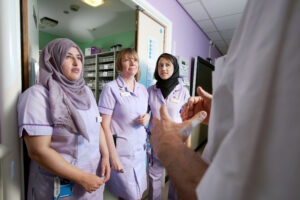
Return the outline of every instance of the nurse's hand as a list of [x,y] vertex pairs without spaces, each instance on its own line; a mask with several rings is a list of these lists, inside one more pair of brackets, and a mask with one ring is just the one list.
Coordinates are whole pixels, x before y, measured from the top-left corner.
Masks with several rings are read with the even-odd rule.
[[207,113],[207,117],[206,118],[202,123],[208,125],[209,121],[212,98],[212,95],[207,92],[200,87],[198,87],[197,90],[197,92],[199,96],[194,96],[189,98],[188,102],[182,107],[183,110],[181,114],[181,117],[183,121],[190,119],[194,116],[201,111],[205,111]]
[[101,160],[101,176],[104,182],[107,182],[109,180],[110,176],[110,169],[111,171],[110,167],[109,158],[107,157],[102,157]]
[[124,168],[118,156],[116,155],[112,157],[111,156],[110,162],[111,160],[111,169],[112,169],[118,172],[123,173],[124,173]]
[[148,123],[150,119],[150,116],[147,112],[146,114],[140,115],[138,119],[136,120],[138,124],[143,125],[141,126],[146,126]]
[[80,177],[80,181],[79,183],[87,192],[91,193],[97,190],[100,186],[104,184],[104,181],[99,177],[93,174],[86,173],[85,172],[81,178]]

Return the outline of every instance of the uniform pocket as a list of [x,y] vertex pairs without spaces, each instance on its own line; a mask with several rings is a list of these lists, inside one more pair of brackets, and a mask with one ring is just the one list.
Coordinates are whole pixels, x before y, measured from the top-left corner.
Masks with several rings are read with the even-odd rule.
[[134,156],[133,147],[133,145],[129,142],[127,138],[117,137],[116,138],[116,149],[118,153],[118,154],[121,158],[122,156],[125,157],[130,157]]

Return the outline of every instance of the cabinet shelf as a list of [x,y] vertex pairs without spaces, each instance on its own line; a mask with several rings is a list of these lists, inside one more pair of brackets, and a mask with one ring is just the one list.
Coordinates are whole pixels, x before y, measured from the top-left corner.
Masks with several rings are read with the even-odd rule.
[[95,96],[97,103],[103,87],[107,83],[117,78],[118,73],[116,72],[115,65],[116,56],[118,52],[119,51],[107,51],[109,52],[104,52],[97,54],[86,56],[85,57],[84,74],[84,78],[86,82],[86,85],[92,89]]
[[92,66],[93,66],[97,63],[85,63],[85,67]]

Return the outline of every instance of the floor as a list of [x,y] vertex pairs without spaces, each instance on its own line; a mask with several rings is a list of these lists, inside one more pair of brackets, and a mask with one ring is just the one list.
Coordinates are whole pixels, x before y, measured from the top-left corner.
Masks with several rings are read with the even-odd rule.
[[[167,200],[168,192],[169,182],[167,181],[165,185],[162,188],[162,200]],[[105,189],[104,194],[104,200],[118,200],[118,198],[110,193],[107,189]],[[201,150],[200,148],[198,152],[197,150],[197,153],[200,157],[203,150],[203,148],[201,148]],[[145,191],[145,192],[142,199],[145,200],[147,199],[147,191]]]
[[[104,191],[104,198],[102,199],[107,200],[118,200],[118,198],[112,194],[106,189]],[[168,191],[168,183],[170,182],[167,182],[162,188],[162,200],[166,200],[167,199]],[[147,200],[147,192],[148,194],[147,189],[144,194],[142,199],[145,200]]]

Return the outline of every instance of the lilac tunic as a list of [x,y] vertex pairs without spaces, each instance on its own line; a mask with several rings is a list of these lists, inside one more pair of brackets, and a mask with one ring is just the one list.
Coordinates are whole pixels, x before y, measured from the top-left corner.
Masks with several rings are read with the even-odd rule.
[[117,136],[116,143],[116,149],[120,159],[124,167],[125,171],[124,173],[119,173],[113,170],[112,169],[110,179],[107,183],[107,186],[110,192],[120,197],[127,199],[141,199],[143,193],[147,188],[146,165],[146,153],[145,149],[146,137],[146,132],[145,128],[136,122],[139,116],[147,112],[148,102],[148,94],[146,88],[141,84],[135,81],[135,88],[133,93],[120,76],[117,79],[106,84],[102,91],[99,101],[99,112],[102,114],[112,115],[111,124],[111,133]]
[[[162,104],[166,104],[168,112],[173,121],[178,123],[182,122],[180,115],[180,111],[182,107],[188,100],[190,96],[188,91],[180,82],[168,96],[165,100],[160,89],[153,85],[148,88],[149,98],[149,107],[151,111],[151,116],[149,128],[151,128],[153,125],[152,121],[154,117],[160,118],[160,108]],[[153,157],[153,165],[149,165],[149,194],[148,199],[162,199],[161,194],[162,178],[164,174],[164,168],[156,156],[155,154]],[[170,182],[168,198],[171,199],[177,199],[174,188]]]
[[[19,137],[22,137],[23,129],[31,136],[43,135],[51,136],[51,147],[55,150],[68,162],[72,164],[76,167],[88,173],[100,175],[100,161],[101,157],[99,149],[99,139],[100,123],[95,120],[99,115],[99,114],[95,100],[91,91],[86,87],[87,92],[91,101],[91,107],[87,110],[77,110],[85,124],[90,139],[89,143],[83,136],[69,133],[65,128],[59,127],[53,127],[50,115],[49,98],[49,91],[44,86],[37,84],[28,89],[19,97],[18,106]],[[28,189],[28,199],[46,199],[53,200],[54,175],[44,169],[32,160],[30,166],[30,171]],[[80,185],[74,183],[74,196],[70,197],[66,197],[63,199],[103,199],[103,195],[104,185],[100,187],[97,191],[90,193],[86,192]]]

